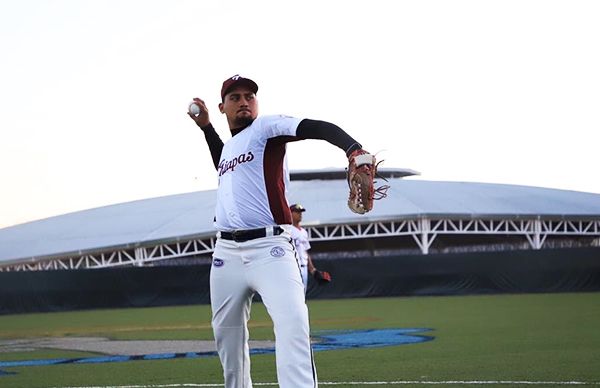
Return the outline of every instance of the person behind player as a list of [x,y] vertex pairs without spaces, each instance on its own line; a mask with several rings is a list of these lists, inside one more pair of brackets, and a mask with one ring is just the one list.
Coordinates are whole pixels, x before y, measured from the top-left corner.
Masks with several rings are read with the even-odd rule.
[[300,204],[294,204],[289,207],[292,213],[292,223],[295,228],[291,228],[291,236],[296,248],[298,255],[301,274],[305,293],[306,293],[308,285],[308,276],[309,272],[319,283],[326,283],[332,280],[329,273],[324,271],[320,271],[314,266],[311,255],[308,252],[311,248],[307,231],[300,224],[303,218],[303,213],[307,210]]
[[280,115],[258,116],[257,84],[250,79],[236,75],[223,81],[219,111],[226,117],[232,137],[224,144],[211,123],[208,110],[203,100],[197,98],[193,99],[202,111],[200,115],[188,114],[203,131],[218,175],[215,217],[217,236],[210,275],[210,288],[213,332],[222,367],[226,388],[252,388],[247,324],[250,314],[252,297],[257,292],[260,296],[274,324],[277,376],[281,388],[318,387],[310,340],[308,310],[305,302],[304,289],[290,235],[292,217],[285,195],[286,185],[289,179],[285,160],[286,142],[307,139],[322,139],[340,148],[348,156],[357,150],[362,152],[362,146],[338,126],[328,122]]

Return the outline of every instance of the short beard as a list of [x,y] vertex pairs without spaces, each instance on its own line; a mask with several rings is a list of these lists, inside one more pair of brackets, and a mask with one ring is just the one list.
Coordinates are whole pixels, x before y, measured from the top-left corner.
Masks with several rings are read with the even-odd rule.
[[234,120],[234,124],[235,128],[244,128],[250,125],[254,120],[252,117],[246,116],[244,117],[236,117]]

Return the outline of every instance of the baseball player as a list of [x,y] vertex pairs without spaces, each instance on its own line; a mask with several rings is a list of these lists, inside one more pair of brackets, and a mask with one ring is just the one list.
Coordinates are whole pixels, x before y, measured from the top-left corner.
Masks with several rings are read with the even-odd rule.
[[311,388],[319,386],[310,343],[308,311],[305,302],[304,289],[291,238],[292,218],[285,194],[288,180],[285,157],[287,142],[305,139],[322,139],[338,147],[348,155],[362,150],[362,146],[339,127],[327,122],[279,115],[269,116],[258,116],[257,84],[250,79],[236,75],[222,82],[220,110],[226,117],[232,137],[224,144],[211,124],[207,107],[201,99],[193,99],[202,111],[199,115],[188,113],[204,133],[218,176],[215,223],[217,235],[210,276],[212,324],[216,345],[223,369],[226,388],[252,388],[247,326],[253,294],[259,294],[273,322],[276,341],[276,360],[278,383],[283,388]]
[[306,210],[301,204],[294,204],[289,207],[292,213],[292,223],[294,227],[291,230],[291,236],[296,248],[305,292],[305,294],[308,286],[308,274],[310,273],[321,285],[331,281],[331,275],[325,271],[319,271],[314,265],[311,257],[308,252],[311,248],[307,231],[300,224],[302,220],[303,214]]

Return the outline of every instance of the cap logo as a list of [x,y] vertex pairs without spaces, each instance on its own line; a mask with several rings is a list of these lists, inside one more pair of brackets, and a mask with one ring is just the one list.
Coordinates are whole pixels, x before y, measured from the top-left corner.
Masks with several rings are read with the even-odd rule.
[[236,75],[232,77],[231,80],[237,81],[238,80],[241,78],[239,75]]

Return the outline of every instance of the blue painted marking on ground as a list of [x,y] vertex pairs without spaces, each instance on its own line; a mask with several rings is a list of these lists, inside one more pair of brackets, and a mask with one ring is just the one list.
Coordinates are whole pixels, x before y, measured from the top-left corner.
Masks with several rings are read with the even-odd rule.
[[100,363],[115,362],[122,362],[129,361],[135,356],[130,356],[126,355],[122,356],[117,355],[113,356],[103,356],[75,359],[71,362],[78,364]]
[[273,348],[264,348],[262,349],[251,349],[250,352],[251,355],[255,355],[266,354],[275,353],[275,349]]
[[418,343],[428,341],[433,339],[433,337],[420,335],[408,335],[410,334],[428,331],[432,329],[422,329],[413,328],[409,329],[381,329],[355,330],[343,332],[335,331],[330,334],[323,332],[320,336],[324,341],[312,345],[314,351],[335,350],[353,348],[368,348],[390,346],[394,346]]
[[70,361],[70,359],[47,359],[43,360],[32,360],[10,361],[0,361],[0,366],[4,368],[4,367],[27,366],[40,366],[53,365],[57,364],[66,363]]
[[12,375],[17,373],[15,372],[8,372],[0,370],[0,376],[5,375]]
[[175,358],[177,354],[173,353],[166,353],[164,354],[154,354],[144,355],[143,359],[148,360],[167,359]]
[[[418,343],[433,340],[434,337],[423,335],[415,335],[415,333],[427,332],[432,330],[425,328],[412,328],[408,329],[381,329],[334,331],[323,331],[315,338],[321,341],[313,344],[313,351],[323,351],[356,348],[370,348]],[[74,363],[79,364],[118,362],[141,360],[160,360],[178,358],[194,358],[213,357],[219,354],[215,351],[208,352],[167,353],[130,356],[105,356],[70,359],[61,358],[57,359],[11,361],[0,361],[0,367],[4,368],[9,367],[40,366]],[[250,353],[254,355],[275,353],[275,348],[266,348],[262,349],[251,349]],[[0,376],[15,373],[0,370]]]
[[177,354],[179,357],[186,358],[204,358],[209,357],[218,356],[218,353],[215,351],[212,351],[208,352],[192,352]]

